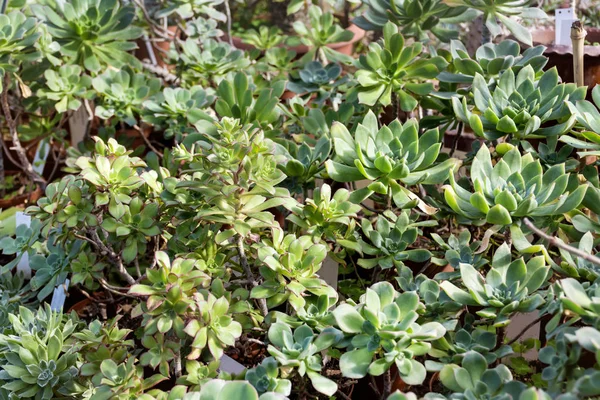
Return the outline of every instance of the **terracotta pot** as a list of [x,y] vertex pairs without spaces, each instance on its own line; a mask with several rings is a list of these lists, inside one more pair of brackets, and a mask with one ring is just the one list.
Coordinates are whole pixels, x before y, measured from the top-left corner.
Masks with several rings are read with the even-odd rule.
[[[172,68],[173,66],[167,63],[166,54],[170,48],[171,41],[165,40],[157,40],[155,41],[151,41],[150,43],[153,48],[154,54],[156,58],[158,65],[162,67]],[[148,47],[144,39],[138,39],[136,42],[139,48],[135,50],[135,54],[138,59],[142,60],[147,59],[151,59],[148,49]],[[175,25],[176,26],[168,26],[167,29],[174,38],[177,33],[179,27]]]
[[[543,45],[547,47],[544,53],[549,59],[546,69],[556,66],[561,77],[566,82],[574,82],[573,67],[572,50],[571,46],[558,45],[554,45],[555,33],[553,28],[532,30],[532,34],[534,45]],[[591,90],[596,84],[600,83],[600,45],[586,45],[584,48],[584,82]],[[585,40],[590,43],[596,43],[600,42],[600,28],[586,28],[587,35]]]
[[[38,185],[34,191],[15,196],[11,198],[4,199],[0,199],[0,209],[5,209],[22,205],[27,206],[35,204],[40,197],[41,197],[43,193],[42,189]],[[12,175],[23,174],[21,171],[5,171],[5,175],[8,176]]]
[[[364,38],[366,34],[364,30],[353,24],[351,24],[347,29],[354,34],[353,38],[349,41],[330,44],[326,46],[345,55],[352,55],[353,53],[354,44]],[[231,40],[236,48],[244,50],[253,50],[256,48],[252,45],[244,42],[242,38],[234,36]],[[301,56],[307,53],[311,49],[305,45],[299,45],[297,46],[285,46],[287,49],[295,51],[298,56]],[[229,40],[227,35],[223,36],[223,41],[228,42]]]

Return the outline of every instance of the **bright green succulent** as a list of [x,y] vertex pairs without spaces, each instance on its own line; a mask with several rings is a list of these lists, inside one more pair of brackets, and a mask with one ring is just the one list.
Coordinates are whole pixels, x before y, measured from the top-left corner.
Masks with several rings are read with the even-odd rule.
[[427,57],[423,54],[423,46],[419,41],[406,46],[404,39],[397,26],[388,21],[383,30],[383,40],[382,44],[374,42],[369,45],[369,50],[366,55],[361,55],[358,61],[358,69],[355,76],[359,85],[358,96],[360,102],[369,106],[377,104],[389,106],[396,97],[400,107],[404,111],[412,111],[418,106],[418,96],[424,96],[433,91],[434,87],[432,81],[448,64],[442,56]]
[[88,75],[82,74],[82,68],[77,65],[63,65],[56,71],[48,68],[44,73],[45,81],[46,79],[45,87],[40,88],[37,92],[37,96],[43,99],[47,99],[53,102],[57,112],[62,113],[69,111],[75,111],[81,107],[83,99],[87,99],[91,98],[92,93],[90,89],[92,81]]
[[[473,92],[475,108],[471,111],[464,96],[462,102],[456,97],[452,98],[453,107],[457,117],[469,125],[476,135],[492,141],[507,136],[514,142],[528,138],[541,138],[555,136],[563,134],[571,129],[575,122],[575,116],[572,116],[565,102],[581,100],[585,97],[585,88],[579,88],[574,84],[559,83],[559,76],[556,68],[549,69],[537,80],[533,66],[527,65],[515,73],[512,68],[502,74],[495,88],[490,89],[486,80],[482,75],[476,72],[473,81]],[[553,125],[541,127],[550,123]]]
[[527,48],[521,55],[519,43],[512,40],[504,40],[498,44],[492,43],[486,43],[478,48],[473,59],[469,54],[465,46],[459,40],[452,40],[450,46],[452,61],[449,65],[453,68],[452,72],[448,71],[441,72],[437,78],[443,82],[471,84],[476,74],[483,76],[487,82],[493,78],[496,82],[503,73],[510,69],[517,73],[524,67],[530,65],[533,69],[536,76],[541,75],[548,60],[543,54],[545,47],[541,45]]
[[316,238],[321,238],[333,240],[344,235],[350,226],[353,226],[352,219],[357,217],[357,213],[361,210],[360,206],[349,201],[350,193],[347,189],[338,189],[332,197],[331,187],[325,183],[321,187],[314,190],[312,198],[307,198],[304,205],[299,205],[292,210],[293,214],[290,214],[287,219],[303,229],[308,234]]
[[463,7],[449,7],[440,0],[405,0],[401,2],[386,0],[366,0],[367,9],[363,14],[352,21],[357,25],[366,30],[379,30],[389,21],[401,27],[401,34],[422,41],[427,41],[429,37],[428,33],[430,32],[443,42],[458,36],[458,32],[445,28],[443,25],[461,20],[467,20],[474,14]]
[[309,27],[303,21],[295,21],[293,25],[294,29],[305,45],[309,46],[309,50],[305,56],[305,60],[313,60],[318,57],[324,65],[328,62],[341,62],[350,63],[352,58],[337,51],[327,46],[329,44],[349,41],[354,37],[351,31],[345,30],[339,25],[335,23],[333,14],[328,12],[324,12],[320,7],[312,5],[308,11]]
[[315,244],[310,236],[303,236],[297,237],[293,234],[285,235],[281,228],[272,228],[272,240],[265,240],[258,248],[258,258],[261,262],[260,272],[264,279],[263,283],[253,288],[251,294],[252,298],[267,299],[267,305],[272,308],[287,301],[296,309],[304,307],[306,301],[305,297],[311,294],[318,296],[325,295],[332,297],[338,297],[334,289],[329,286],[317,275],[327,254],[327,247],[323,244]]
[[[590,261],[586,260],[582,257],[578,257],[561,248],[559,248],[561,256],[560,265],[556,266],[566,274],[574,278],[581,278],[586,279],[591,282],[595,281],[600,275],[600,266]],[[583,235],[578,243],[570,243],[570,245],[578,249],[585,254],[597,255],[594,249],[594,238],[592,232],[588,231]]]
[[201,387],[200,392],[191,392],[184,395],[182,400],[227,400],[231,399],[248,400],[287,400],[288,398],[282,394],[271,392],[266,392],[259,396],[255,388],[248,381],[228,381],[220,379],[212,379]]
[[148,400],[155,399],[144,393],[158,383],[166,379],[164,376],[157,374],[145,379],[143,368],[134,357],[129,357],[126,362],[117,363],[111,359],[104,360],[100,365],[100,373],[94,378],[92,382],[94,386],[93,394],[89,400],[107,400],[111,399],[124,400],[134,398]]
[[179,142],[185,133],[196,132],[192,126],[202,121],[212,121],[212,119],[206,112],[202,110],[212,104],[215,98],[211,93],[196,85],[190,89],[178,88],[166,88],[142,104],[142,120],[159,128],[165,129],[165,134],[166,138],[175,137]]
[[585,129],[581,132],[574,131],[571,133],[577,136],[561,135],[560,140],[575,148],[583,150],[577,153],[582,157],[587,156],[596,156],[600,155],[600,112],[597,107],[600,107],[600,86],[596,86],[592,91],[592,96],[594,103],[581,99],[577,100],[573,99],[567,103],[570,111],[575,115],[577,122]]
[[[471,234],[468,229],[464,229],[458,236],[451,234],[448,238],[446,243],[438,234],[432,233],[431,236],[441,249],[445,250],[444,258],[431,258],[436,265],[444,266],[448,264],[458,271],[460,263],[465,263],[474,266],[476,270],[487,264],[487,261],[483,254],[479,253],[478,250],[481,245],[481,241],[471,241]],[[457,272],[443,272],[437,275],[435,279],[451,279],[458,276]]]
[[505,365],[501,364],[492,369],[488,369],[488,364],[486,360],[482,355],[475,351],[470,351],[465,354],[462,360],[461,366],[454,364],[449,364],[443,367],[440,373],[440,379],[443,385],[454,392],[448,398],[457,400],[468,399],[497,399],[497,400],[509,398],[517,399],[526,386],[522,382],[514,381],[510,371]]
[[195,301],[193,295],[198,288],[209,287],[209,278],[207,274],[197,268],[197,261],[192,259],[177,258],[171,262],[167,254],[160,251],[155,254],[158,268],[145,270],[149,284],[135,284],[130,289],[130,293],[139,296],[148,296],[147,301],[140,306],[144,314],[145,335],[152,335],[156,333],[165,334],[172,330],[181,340],[186,337],[184,330],[186,313],[189,312]]
[[475,313],[483,318],[494,320],[494,326],[501,327],[509,324],[511,315],[517,312],[532,312],[545,302],[540,293],[535,293],[548,279],[550,268],[545,262],[544,256],[533,257],[526,264],[522,257],[512,262],[510,247],[506,243],[499,247],[494,255],[491,266],[485,277],[472,266],[468,264],[460,264],[460,272],[465,291],[449,281],[442,282],[440,286],[450,298],[459,303],[468,306],[480,306],[485,307]]
[[271,357],[267,357],[257,366],[251,369],[246,372],[245,379],[252,384],[259,394],[267,392],[273,392],[282,394],[286,396],[290,395],[292,387],[291,380],[279,378],[279,366],[275,358]]
[[59,244],[56,236],[52,235],[48,237],[46,244],[47,253],[43,253],[32,255],[29,261],[29,266],[34,272],[30,282],[31,288],[38,292],[37,296],[40,301],[45,299],[53,293],[55,287],[64,283],[69,273],[69,265],[81,249],[81,242],[75,242],[68,252]]
[[0,335],[0,347],[4,350],[0,356],[0,381],[5,382],[2,387],[12,393],[17,398],[32,398],[42,400],[48,400],[53,399],[57,396],[67,396],[73,393],[76,389],[75,379],[78,375],[77,362],[77,353],[66,342],[71,337],[77,326],[77,322],[72,316],[64,318],[63,314],[51,310],[47,303],[35,313],[24,307],[20,307],[17,315],[8,315],[13,329]]
[[[380,376],[395,363],[400,377],[408,385],[419,385],[425,380],[426,370],[422,363],[413,357],[428,354],[431,347],[431,342],[444,336],[446,330],[439,322],[417,323],[419,316],[417,312],[423,305],[419,302],[419,296],[414,292],[398,293],[389,282],[378,282],[366,290],[358,305],[347,303],[337,306],[333,313],[337,324],[343,332],[352,337],[347,351],[340,357],[340,368],[344,376],[351,378],[362,378],[368,374]],[[377,359],[372,359],[377,355]]]
[[224,0],[173,0],[168,3],[164,4],[164,8],[162,8],[155,13],[155,18],[163,18],[172,16],[172,14],[176,14],[183,19],[187,19],[201,15],[205,15],[212,19],[222,22],[226,21],[226,15],[218,10],[217,11],[218,6],[222,4]]
[[437,221],[427,221],[417,222],[418,215],[403,210],[398,216],[390,210],[386,210],[382,214],[378,215],[374,227],[370,220],[364,217],[361,224],[364,239],[359,239],[358,243],[362,252],[370,257],[361,257],[356,264],[368,269],[378,266],[383,269],[402,266],[404,261],[423,262],[429,259],[432,254],[426,249],[413,249],[409,248],[422,233],[420,227],[437,225]]
[[369,111],[354,133],[350,133],[346,127],[340,123],[334,123],[331,130],[336,157],[326,162],[327,173],[334,180],[340,182],[348,182],[366,179],[371,182],[367,189],[362,190],[365,198],[374,193],[391,196],[397,206],[404,207],[417,205],[428,207],[418,200],[418,197],[402,185],[410,186],[421,184],[442,184],[447,178],[448,171],[458,164],[458,160],[448,159],[436,164],[441,149],[440,136],[436,128],[419,135],[418,121],[412,119],[402,124],[397,120],[386,126],[379,128],[377,118],[373,112]]
[[600,287],[596,286],[590,286],[586,289],[580,282],[572,278],[568,278],[560,281],[560,285],[563,291],[561,298],[562,303],[564,308],[579,316],[586,324],[600,328]]
[[476,328],[470,331],[466,329],[462,328],[440,339],[434,343],[431,355],[439,359],[442,362],[436,362],[428,360],[426,364],[428,370],[441,370],[446,365],[443,361],[460,362],[466,354],[473,351],[483,356],[489,365],[500,359],[509,355],[513,352],[512,348],[508,345],[502,345],[498,346],[498,339],[497,334],[483,328]]
[[27,284],[23,273],[19,271],[14,272],[8,271],[0,274],[0,333],[3,333],[6,328],[10,329],[11,325],[9,315],[16,314],[21,306],[30,308],[36,305],[35,297],[36,293],[32,291],[29,284]]
[[16,227],[14,237],[8,235],[0,239],[0,248],[4,256],[15,256],[15,259],[2,266],[0,273],[6,273],[13,269],[20,261],[24,254],[31,256],[36,253],[34,247],[40,237],[40,232],[42,225],[40,221],[34,218],[29,226],[22,224]]
[[108,119],[114,116],[119,120],[125,122],[129,125],[135,125],[139,119],[143,104],[149,97],[154,95],[160,90],[161,84],[160,80],[156,78],[148,78],[144,73],[136,73],[130,68],[127,67],[120,70],[107,70],[102,74],[97,76],[92,80],[92,84],[97,94],[95,114],[104,119]]
[[324,170],[324,163],[328,157],[331,151],[331,141],[326,135],[322,135],[312,147],[304,141],[299,146],[292,142],[288,147],[285,155],[287,159],[285,163],[281,163],[277,166],[284,172],[287,177],[283,185],[296,193],[302,193],[304,187],[314,186],[315,178]]
[[293,328],[296,328],[304,323],[315,330],[320,331],[336,323],[335,322],[332,312],[331,312],[337,301],[337,297],[330,297],[326,295],[321,295],[315,299],[314,298],[308,299],[304,307],[296,311],[296,315],[292,316],[278,311],[274,311],[274,317],[277,322],[282,322]]
[[336,383],[320,374],[322,367],[322,359],[320,353],[334,345],[341,339],[342,335],[340,331],[334,328],[327,328],[317,335],[306,325],[301,325],[292,332],[291,328],[284,323],[276,322],[271,325],[268,332],[269,344],[268,351],[277,361],[283,369],[295,369],[301,377],[307,375],[313,386],[319,392],[331,397],[337,391],[338,387]]
[[207,39],[201,48],[196,40],[188,39],[183,44],[181,53],[179,58],[183,81],[188,86],[200,85],[209,86],[215,86],[230,72],[242,71],[249,66],[250,62],[246,57],[244,51],[236,49],[225,42],[218,42],[212,39]]
[[207,347],[214,358],[218,359],[222,356],[225,347],[234,345],[236,339],[240,337],[242,330],[241,324],[228,315],[229,303],[225,297],[217,298],[209,292],[205,297],[199,293],[194,295],[194,302],[191,306],[194,317],[185,327],[185,331],[189,336],[193,337],[192,350],[187,359],[195,359],[200,357],[202,351]]
[[132,4],[122,6],[118,0],[74,0],[69,2],[57,2],[51,6],[38,4],[30,6],[39,19],[45,22],[51,35],[60,45],[60,52],[74,63],[92,72],[98,72],[104,67],[122,68],[126,65],[140,67],[142,63],[127,51],[138,48],[133,41],[143,34],[142,28],[131,26],[136,13]]
[[516,147],[507,152],[496,164],[492,165],[491,157],[487,146],[482,146],[475,157],[471,167],[470,177],[472,188],[466,189],[455,180],[453,174],[450,175],[450,185],[444,186],[444,198],[455,213],[464,218],[478,224],[486,222],[497,225],[511,225],[513,221],[525,217],[541,217],[556,216],[573,210],[579,206],[586,193],[587,185],[580,185],[570,192],[570,175],[565,173],[565,164],[555,165],[544,172],[539,160],[534,160],[530,152],[522,156]]
[[454,7],[467,7],[476,10],[483,15],[483,19],[492,39],[499,35],[503,32],[502,28],[498,22],[502,23],[518,40],[530,46],[532,45],[532,36],[530,30],[514,19],[515,17],[523,19],[544,19],[548,18],[545,12],[540,8],[531,0],[445,0],[445,4]]
[[260,51],[266,51],[278,47],[285,39],[285,37],[277,26],[266,27],[268,26],[261,26],[257,29],[248,29],[240,34],[243,42],[253,46]]

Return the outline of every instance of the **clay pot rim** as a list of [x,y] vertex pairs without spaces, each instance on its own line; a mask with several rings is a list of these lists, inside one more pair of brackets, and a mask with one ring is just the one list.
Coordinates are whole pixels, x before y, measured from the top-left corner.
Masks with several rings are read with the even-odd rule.
[[[572,47],[565,45],[555,45],[553,43],[544,43],[539,40],[540,36],[545,33],[548,34],[555,31],[554,27],[545,27],[531,30],[534,45],[542,45],[546,47],[544,54],[557,54],[561,55],[572,54]],[[600,46],[584,45],[584,55],[593,57],[600,56]],[[589,28],[585,28],[588,34],[592,33],[600,39],[600,28],[595,28],[591,27]]]
[[[0,209],[5,209],[21,205],[31,205],[36,203],[38,199],[42,196],[43,192],[40,186],[36,184],[35,190],[19,195],[6,199],[0,199]],[[22,173],[21,171],[9,171],[5,171],[5,175],[10,175]]]
[[[366,31],[352,23],[345,30],[351,31],[354,35],[352,39],[348,41],[340,42],[327,45],[327,47],[335,50],[345,46],[353,44],[363,39],[366,35]],[[245,43],[241,37],[233,36],[232,41],[236,48],[243,50],[252,50],[256,48],[253,45]],[[283,44],[276,47],[283,47],[289,50],[295,51],[298,55],[305,54],[310,50],[310,47],[305,45],[289,46]],[[222,41],[228,42],[229,38],[226,34],[222,36]]]

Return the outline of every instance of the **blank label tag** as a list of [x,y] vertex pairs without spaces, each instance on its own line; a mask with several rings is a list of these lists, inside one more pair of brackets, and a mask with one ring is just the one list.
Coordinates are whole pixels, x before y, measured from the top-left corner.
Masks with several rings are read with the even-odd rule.
[[89,120],[88,112],[83,104],[78,110],[73,113],[69,119],[69,124],[71,135],[71,144],[76,147],[84,138],[87,131]]
[[337,290],[339,264],[334,260],[328,256],[325,259],[321,268],[318,272],[319,276],[330,286],[336,290]]
[[233,374],[239,374],[245,370],[245,367],[230,357],[224,354],[221,358],[220,361],[220,365],[219,369],[222,371]]
[[570,35],[572,23],[577,20],[577,19],[572,8],[567,8],[563,9],[556,9],[555,14],[555,44],[560,45],[571,46],[571,40]]
[[59,285],[54,289],[53,296],[51,302],[51,309],[54,311],[62,311],[66,298],[68,286],[70,281],[67,278],[64,283]]
[[50,142],[49,137],[40,141],[37,148],[33,162],[33,170],[40,175],[42,175],[45,167],[47,158],[50,150]]
[[[29,279],[31,276],[31,269],[29,265],[29,259],[27,251],[21,257],[17,265],[17,272],[22,272],[25,278]],[[29,227],[31,223],[31,217],[23,212],[18,211],[15,215],[15,228],[21,225],[25,225]]]

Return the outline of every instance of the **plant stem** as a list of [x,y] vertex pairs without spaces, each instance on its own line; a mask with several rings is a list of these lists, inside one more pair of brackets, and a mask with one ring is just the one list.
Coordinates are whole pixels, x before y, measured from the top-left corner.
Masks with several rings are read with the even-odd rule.
[[[256,281],[254,276],[249,265],[245,252],[244,243],[244,239],[242,235],[238,235],[237,244],[238,255],[240,259],[240,263],[248,279],[254,287],[258,286],[258,282]],[[269,311],[265,299],[257,299],[262,314],[266,317]]]
[[383,392],[381,396],[381,400],[386,400],[389,395],[391,392],[392,385],[391,378],[391,370],[389,369],[384,373],[383,378]]
[[24,171],[29,177],[33,183],[38,183],[44,190],[47,182],[37,173],[33,169],[33,167],[28,158],[26,152],[22,146],[18,136],[17,123],[13,117],[10,108],[8,97],[8,93],[10,85],[10,77],[8,71],[4,77],[4,85],[1,96],[2,109],[7,123],[15,151],[16,151]]
[[545,233],[538,228],[530,221],[525,217],[522,222],[532,231],[542,238],[548,241],[550,244],[562,249],[581,258],[585,260],[593,263],[600,266],[600,258],[595,256],[591,254],[586,253],[578,249],[563,242],[556,237],[550,236]]
[[399,118],[399,104],[398,97],[396,93],[392,91],[391,97],[392,112],[392,116],[394,120]]
[[511,345],[519,339],[525,333],[532,327],[539,322],[545,317],[542,315],[531,322],[527,325],[512,339],[507,343],[507,345]]
[[229,0],[224,0],[224,4],[227,18],[227,33],[229,41],[229,44],[233,47],[235,47],[233,43],[232,30],[232,22],[231,11],[230,7]]

